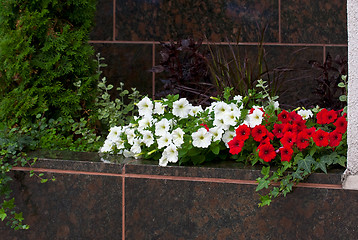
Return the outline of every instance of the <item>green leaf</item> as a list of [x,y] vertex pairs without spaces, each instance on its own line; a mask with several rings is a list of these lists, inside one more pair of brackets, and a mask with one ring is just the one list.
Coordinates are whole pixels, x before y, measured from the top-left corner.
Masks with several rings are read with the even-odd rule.
[[0,210],[0,218],[3,222],[4,220],[7,216],[7,215],[2,207]]
[[306,172],[311,173],[312,164],[313,166],[315,163],[314,158],[313,160],[312,156],[309,155],[304,158],[305,159],[298,160],[298,169],[302,169]]
[[315,165],[315,170],[320,169],[325,173],[327,174],[327,172],[326,163],[322,161],[318,161],[320,162],[316,162]]
[[267,189],[269,185],[270,181],[265,179],[266,178],[259,178],[257,179],[258,185],[256,189],[256,191],[258,191],[264,188],[266,188]]
[[268,176],[270,171],[270,167],[269,166],[267,167],[263,166],[262,171],[261,169],[261,174],[265,176]]
[[339,100],[343,102],[347,101],[347,96],[345,95],[341,95],[339,98]]
[[341,81],[338,85],[338,87],[343,88],[345,88],[345,84],[342,82]]
[[262,207],[267,205],[268,206],[270,205],[271,201],[272,201],[271,196],[267,195],[263,196],[260,196],[261,203],[259,203],[259,207]]
[[215,145],[211,146],[211,151],[216,155],[218,155],[220,151],[220,149],[219,145]]

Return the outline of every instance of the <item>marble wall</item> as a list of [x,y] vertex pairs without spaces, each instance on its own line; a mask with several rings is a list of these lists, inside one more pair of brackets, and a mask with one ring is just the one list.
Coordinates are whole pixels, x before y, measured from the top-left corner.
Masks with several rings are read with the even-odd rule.
[[[17,209],[23,212],[24,223],[30,224],[30,229],[25,231],[14,231],[0,221],[0,231],[1,239],[13,240],[20,239],[36,240],[47,239],[111,239],[146,240],[158,239],[168,240],[181,239],[185,240],[196,239],[210,240],[225,239],[263,240],[268,239],[358,239],[356,216],[358,212],[357,200],[358,191],[342,190],[340,179],[343,169],[326,174],[318,173],[311,175],[307,181],[298,185],[287,197],[275,199],[269,207],[258,208],[259,196],[255,189],[257,184],[255,179],[260,176],[260,169],[246,166],[245,168],[234,162],[211,163],[200,167],[189,167],[175,166],[159,167],[156,162],[127,159],[118,159],[118,163],[110,163],[98,162],[98,155],[94,156],[73,154],[68,157],[61,155],[55,156],[40,157],[33,169],[35,173],[45,172],[45,177],[55,177],[56,181],[43,184],[35,177],[29,177],[30,168],[22,167],[14,168],[12,172],[14,179],[12,187]],[[77,158],[83,161],[73,161]]]
[[101,53],[106,59],[108,66],[104,71],[103,75],[116,85],[121,81],[125,83],[127,87],[136,87],[143,93],[153,97],[161,88],[160,78],[147,70],[158,63],[160,46],[159,41],[177,40],[192,37],[196,39],[203,38],[211,42],[226,44],[229,40],[234,42],[240,32],[240,42],[243,47],[248,49],[253,47],[259,40],[261,30],[265,27],[264,42],[266,46],[267,58],[271,68],[286,66],[290,61],[294,64],[290,66],[295,70],[284,78],[282,100],[287,104],[313,98],[312,90],[316,84],[314,80],[320,73],[308,64],[308,60],[317,60],[323,62],[329,52],[334,58],[336,55],[347,56],[347,32],[346,1],[334,0],[319,0],[315,1],[303,0],[208,0],[199,1],[179,0],[98,0],[97,14],[95,21],[95,26],[90,36],[92,44],[97,52]]

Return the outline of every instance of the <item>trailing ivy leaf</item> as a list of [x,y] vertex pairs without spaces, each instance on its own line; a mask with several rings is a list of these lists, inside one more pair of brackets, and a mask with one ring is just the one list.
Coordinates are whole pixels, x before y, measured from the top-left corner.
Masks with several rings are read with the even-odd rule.
[[315,165],[315,170],[320,169],[325,173],[327,174],[327,172],[326,163],[321,160],[322,161],[316,162],[315,161],[314,167]]
[[274,187],[272,191],[271,190],[271,194],[273,197],[277,197],[278,196],[280,192],[278,187]]
[[303,171],[299,169],[296,170],[296,171],[291,174],[293,179],[295,180],[296,179],[303,180],[303,179],[302,175]]
[[264,165],[261,171],[261,174],[265,176],[268,176],[269,175],[270,167],[271,166],[266,167]]
[[257,178],[258,184],[257,189],[256,187],[256,191],[258,191],[264,188],[266,188],[267,189],[270,183],[270,181],[265,179],[266,178]]
[[262,207],[267,205],[268,207],[270,204],[272,200],[271,197],[272,196],[266,195],[262,196],[260,196],[261,203],[259,203],[259,207]]
[[4,210],[4,208],[1,208],[0,211],[0,218],[3,222],[4,220],[7,216],[7,215]]
[[309,155],[307,156],[303,159],[299,160],[297,164],[298,164],[298,169],[302,169],[306,172],[311,173],[311,169],[312,165],[316,164],[315,163],[314,158],[313,160],[312,156]]

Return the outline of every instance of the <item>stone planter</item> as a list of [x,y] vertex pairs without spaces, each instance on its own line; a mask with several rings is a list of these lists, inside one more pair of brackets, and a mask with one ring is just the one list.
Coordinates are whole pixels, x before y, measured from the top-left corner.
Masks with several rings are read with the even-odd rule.
[[0,234],[2,239],[127,239],[131,240],[148,239],[313,239],[358,239],[357,225],[358,207],[358,191],[342,190],[340,179],[343,170],[331,172],[327,175],[318,173],[312,175],[306,182],[299,185],[285,198],[276,199],[269,207],[258,208],[259,195],[255,192],[256,184],[255,180],[260,174],[260,170],[252,168],[244,168],[233,162],[226,162],[199,167],[182,167],[178,166],[160,167],[154,162],[129,159],[120,160],[116,163],[107,163],[99,161],[100,157],[96,154],[84,153],[69,155],[52,153],[40,157],[34,168],[36,173],[44,172],[47,177],[55,176],[57,181],[41,184],[36,177],[29,177],[29,168],[16,168],[12,173],[15,179],[12,185],[17,206],[24,213],[25,223],[30,224],[30,230],[15,232],[4,224],[0,224]]

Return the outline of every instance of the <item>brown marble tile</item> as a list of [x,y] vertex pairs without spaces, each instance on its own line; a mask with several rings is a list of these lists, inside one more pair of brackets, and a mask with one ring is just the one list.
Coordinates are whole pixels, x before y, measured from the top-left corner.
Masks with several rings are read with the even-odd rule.
[[260,30],[267,25],[267,30],[265,34],[266,41],[273,42],[278,41],[278,2],[274,0],[265,1],[253,0],[249,1],[229,0],[231,1],[217,0],[189,1],[178,0],[162,1],[164,0],[141,1],[137,1],[116,0],[116,40],[136,41],[145,40],[175,40],[183,38],[192,37],[197,38],[206,36],[211,41],[220,41],[236,37],[241,28],[242,36],[243,41],[256,41],[260,34]]
[[113,84],[115,89],[118,87],[120,82],[123,82],[126,89],[136,88],[142,94],[151,96],[152,90],[152,73],[148,71],[152,68],[152,45],[138,44],[92,44],[96,53],[100,53],[105,59],[103,62],[109,65],[101,70],[103,70],[102,77],[107,77],[107,83]]
[[[358,191],[353,191],[318,189],[295,189],[293,193],[272,203],[270,207],[258,208],[258,196],[255,192],[255,186],[228,184],[180,181],[138,179],[126,179],[126,239],[246,239],[354,239],[358,236],[356,230],[357,225],[354,220],[358,213],[356,200],[358,196]],[[350,211],[347,211],[347,206],[350,206]]]
[[117,239],[121,237],[122,231],[122,179],[119,177],[97,176],[65,174],[45,174],[45,177],[55,176],[56,181],[43,184],[35,177],[30,178],[28,173],[20,172],[14,172],[14,180],[12,184],[13,194],[17,209],[23,212],[24,222],[30,225],[30,229],[25,231],[13,231],[3,223],[0,223],[0,233],[2,239],[32,239],[36,240],[41,239]]
[[347,43],[347,18],[346,1],[334,0],[318,0],[314,1],[304,0],[286,0],[281,2],[281,12],[282,34],[282,42],[289,43],[326,43],[324,44],[334,43],[338,44]]
[[97,1],[96,11],[96,15],[94,21],[94,26],[90,34],[90,40],[113,40],[113,0],[99,0],[101,1]]

